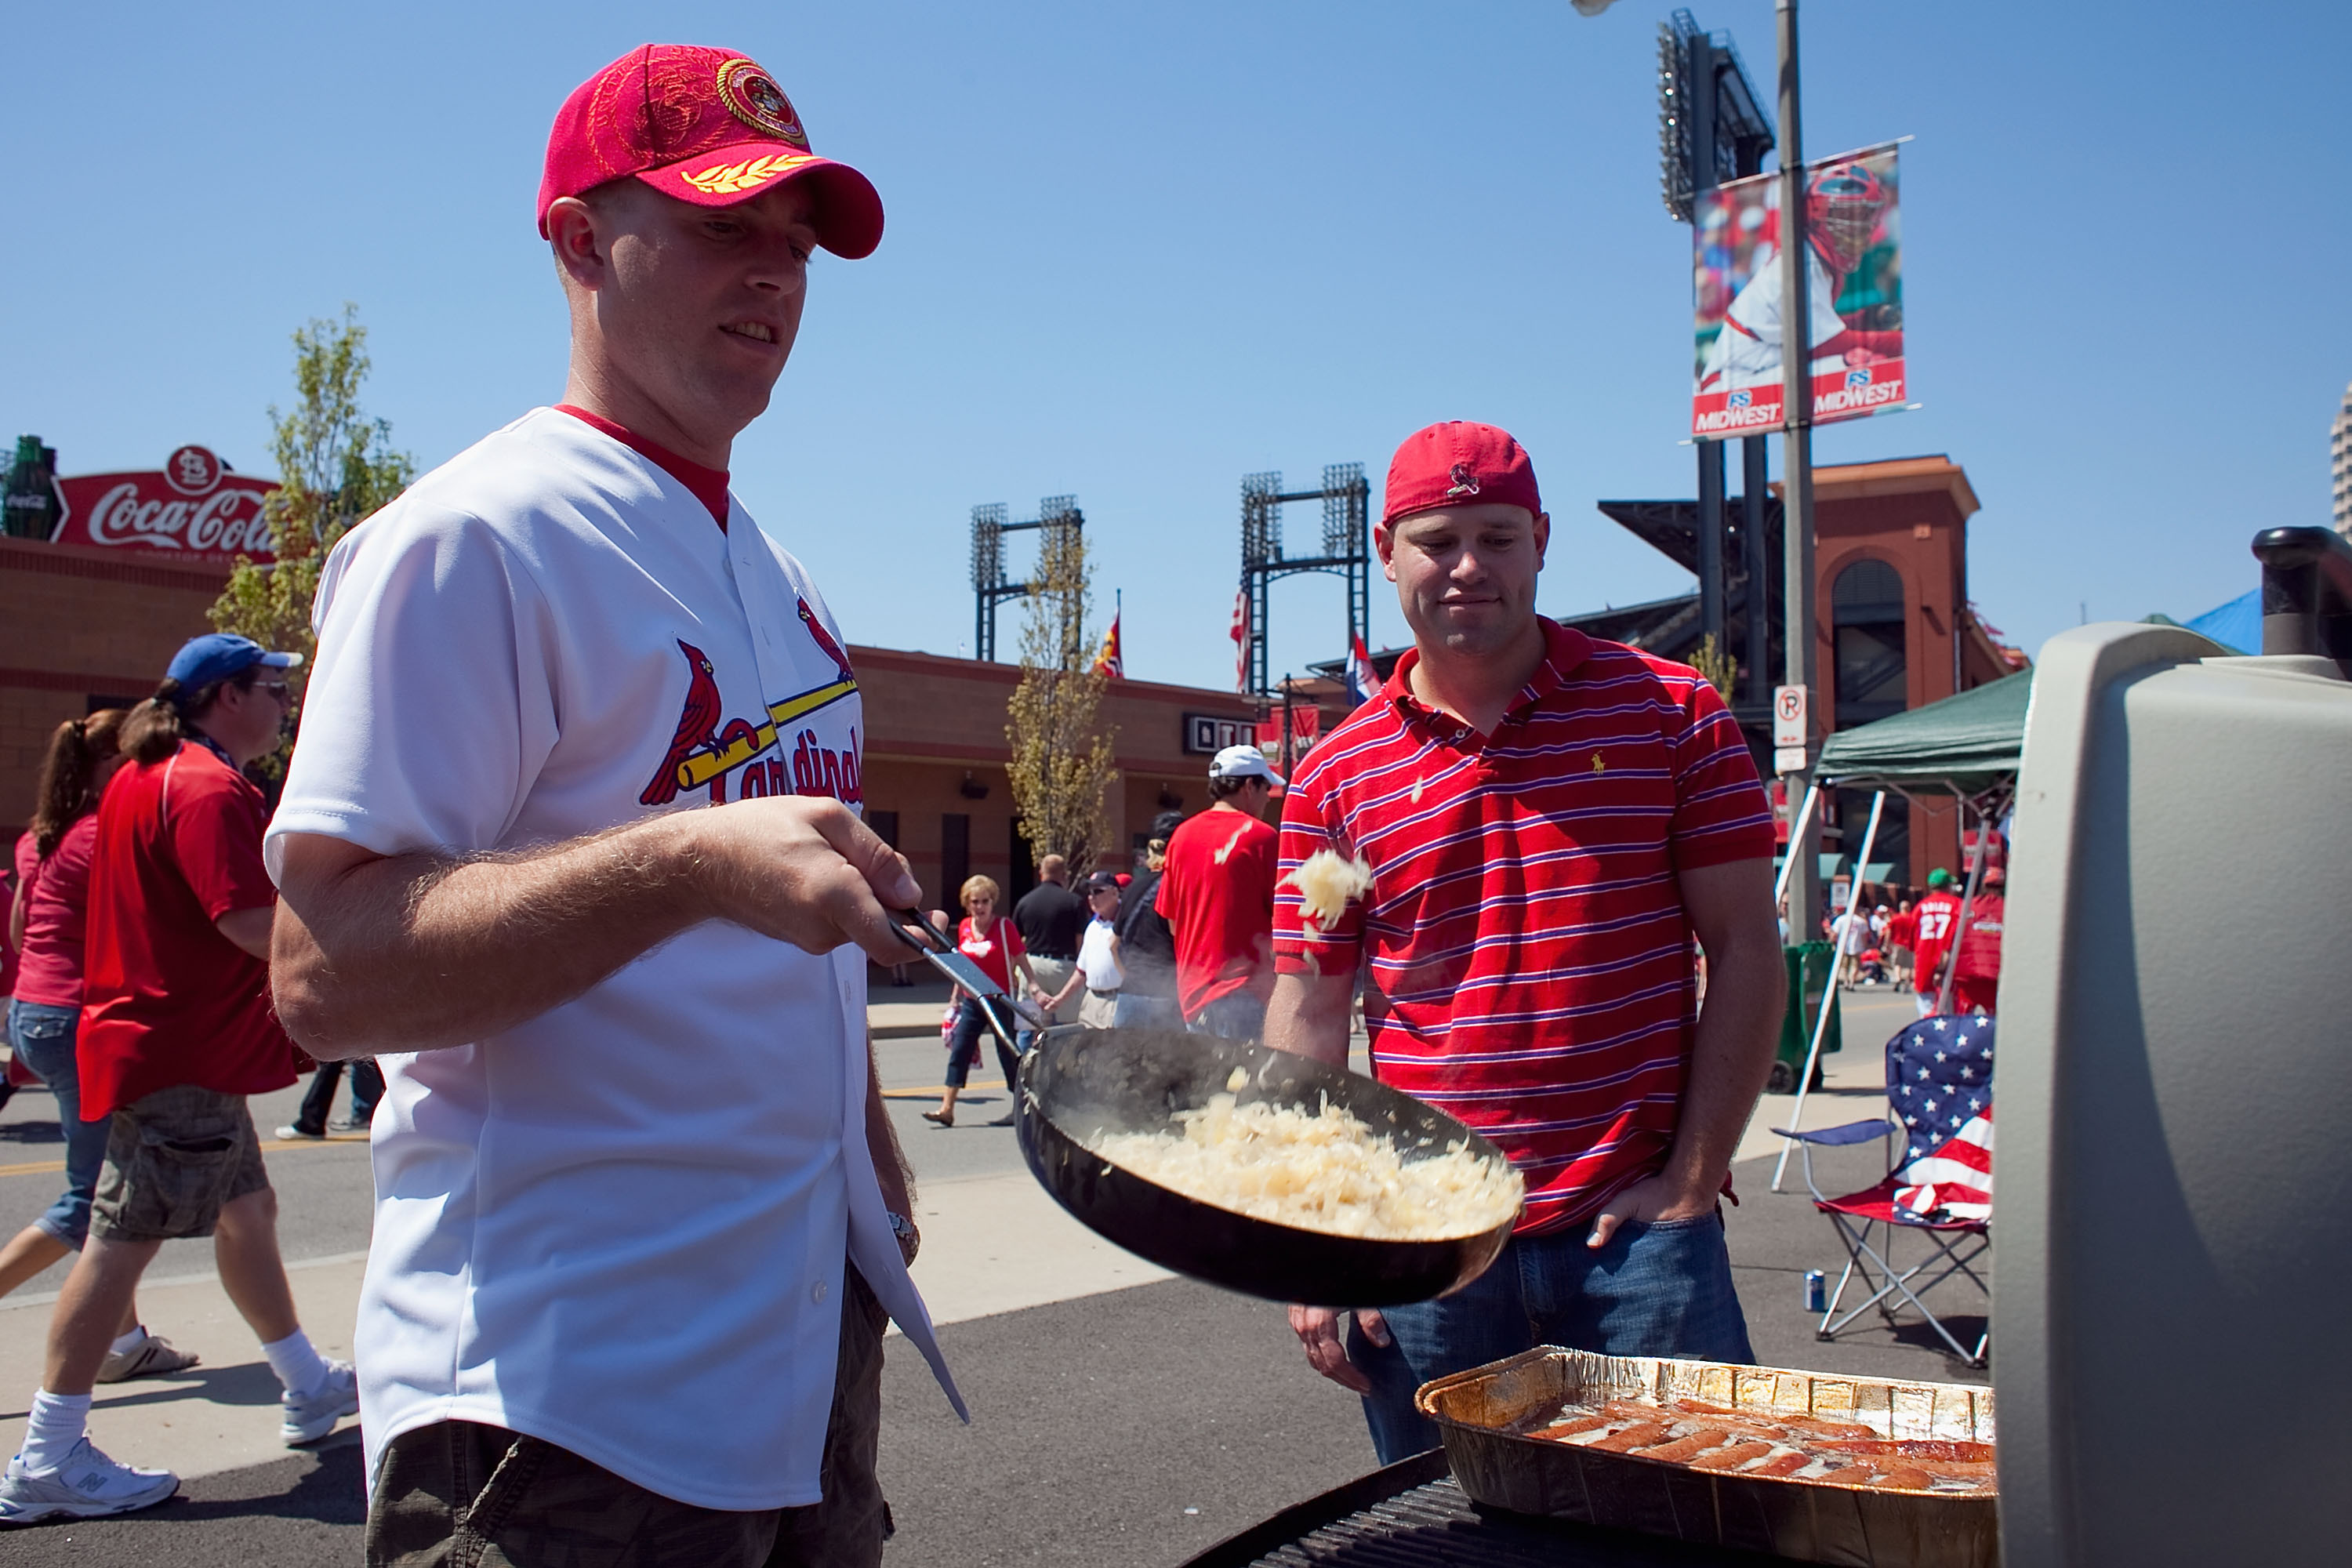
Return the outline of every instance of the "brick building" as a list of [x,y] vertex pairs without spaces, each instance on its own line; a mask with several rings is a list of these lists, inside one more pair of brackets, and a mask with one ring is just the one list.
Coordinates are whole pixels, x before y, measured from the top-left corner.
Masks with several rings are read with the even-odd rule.
[[[206,616],[228,574],[222,565],[174,561],[160,551],[102,548],[0,537],[0,831],[12,839],[31,816],[39,763],[56,725],[102,707],[127,705],[150,693],[184,639],[212,629]],[[1034,883],[1027,849],[1013,830],[1003,728],[1017,667],[852,645],[850,651],[866,706],[868,735],[863,781],[868,819],[911,859],[927,892],[937,899],[971,872],[991,875],[1015,895]],[[1108,805],[1115,843],[1138,846],[1153,815],[1175,805],[1192,813],[1206,807],[1206,766],[1223,723],[1250,722],[1253,705],[1234,694],[1129,680],[1112,683],[1100,718],[1116,728],[1115,752],[1120,774]]]
[[39,764],[57,724],[105,707],[128,705],[152,693],[177,649],[188,637],[212,629],[206,615],[227,576],[220,566],[174,562],[158,551],[137,552],[0,537],[0,828],[11,840],[32,815]]

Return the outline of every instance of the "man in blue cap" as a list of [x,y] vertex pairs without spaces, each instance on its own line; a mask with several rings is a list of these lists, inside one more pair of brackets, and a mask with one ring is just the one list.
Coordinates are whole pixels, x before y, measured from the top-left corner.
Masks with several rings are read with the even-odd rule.
[[112,1461],[84,1435],[93,1382],[142,1275],[164,1240],[213,1235],[223,1286],[257,1335],[283,1387],[281,1437],[290,1446],[317,1441],[358,1408],[352,1367],[320,1357],[299,1325],[277,1243],[276,1205],[246,1099],[294,1082],[295,1049],[272,1012],[267,963],[276,897],[260,856],[268,811],[243,769],[278,746],[291,700],[284,672],[302,656],[271,652],[243,637],[214,633],[185,644],[153,696],[134,707],[119,735],[125,760],[100,806],[86,934],[84,1011],[79,1047],[84,1118],[112,1118],[88,1239],[53,1310],[42,1387],[31,1403],[24,1446],[0,1476],[0,1524],[122,1512],[165,1500],[178,1489],[175,1475]]

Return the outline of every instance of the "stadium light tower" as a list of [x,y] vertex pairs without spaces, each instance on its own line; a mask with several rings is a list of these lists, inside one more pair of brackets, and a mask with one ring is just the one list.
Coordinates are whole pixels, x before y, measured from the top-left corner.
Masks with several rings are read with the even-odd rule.
[[[1817,729],[1822,708],[1816,689],[1818,657],[1813,632],[1814,513],[1811,448],[1811,352],[1788,353],[1786,345],[1811,343],[1806,257],[1808,244],[1801,141],[1797,0],[1774,0],[1778,51],[1778,147],[1781,185],[1779,221],[1780,255],[1799,260],[1782,268],[1784,489],[1784,685],[1804,689],[1809,722]],[[1788,853],[1793,864],[1787,886],[1791,939],[1811,940],[1820,906],[1817,813],[1792,822]],[[1809,733],[1802,767],[1783,770],[1790,802],[1800,801],[1811,781],[1817,748]],[[1598,16],[1615,0],[1570,0],[1580,16]]]

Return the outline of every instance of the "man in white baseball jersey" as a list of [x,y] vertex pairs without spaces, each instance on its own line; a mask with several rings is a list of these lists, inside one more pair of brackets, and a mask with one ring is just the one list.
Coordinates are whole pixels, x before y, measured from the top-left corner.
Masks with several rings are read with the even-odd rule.
[[904,862],[859,822],[861,699],[839,633],[812,582],[727,493],[731,440],[764,410],[796,335],[814,249],[860,258],[879,243],[881,204],[862,174],[814,155],[790,101],[754,61],[724,50],[648,45],[583,83],[556,118],[538,206],[572,312],[572,362],[563,404],[531,412],[428,475],[339,544],[321,575],[317,668],[268,857],[281,890],[271,982],[288,1029],[323,1060],[376,1055],[388,1082],[373,1127],[377,1215],[356,1340],[372,1490],[368,1562],[877,1563],[887,1524],[874,1473],[882,1319],[895,1318],[961,1407],[905,1268],[916,1239],[865,1036],[866,958],[904,959],[886,913],[919,897]]

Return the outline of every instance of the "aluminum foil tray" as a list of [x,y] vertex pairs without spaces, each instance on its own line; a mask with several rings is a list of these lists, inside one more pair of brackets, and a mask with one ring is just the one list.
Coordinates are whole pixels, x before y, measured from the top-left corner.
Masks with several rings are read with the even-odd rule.
[[1519,1436],[1514,1427],[1539,1423],[1563,1404],[1623,1399],[1691,1399],[1762,1413],[1805,1414],[1863,1424],[1890,1438],[1994,1441],[1993,1395],[1987,1387],[1921,1384],[1694,1361],[1610,1356],[1554,1347],[1540,1348],[1430,1383],[1419,1389],[1415,1404],[1440,1428],[1454,1475],[1469,1497],[1487,1506],[1853,1568],[1993,1568],[1999,1562],[1998,1500],[1991,1495],[1955,1496],[1869,1489],[1826,1479],[1804,1480],[1698,1471],[1675,1464]]

